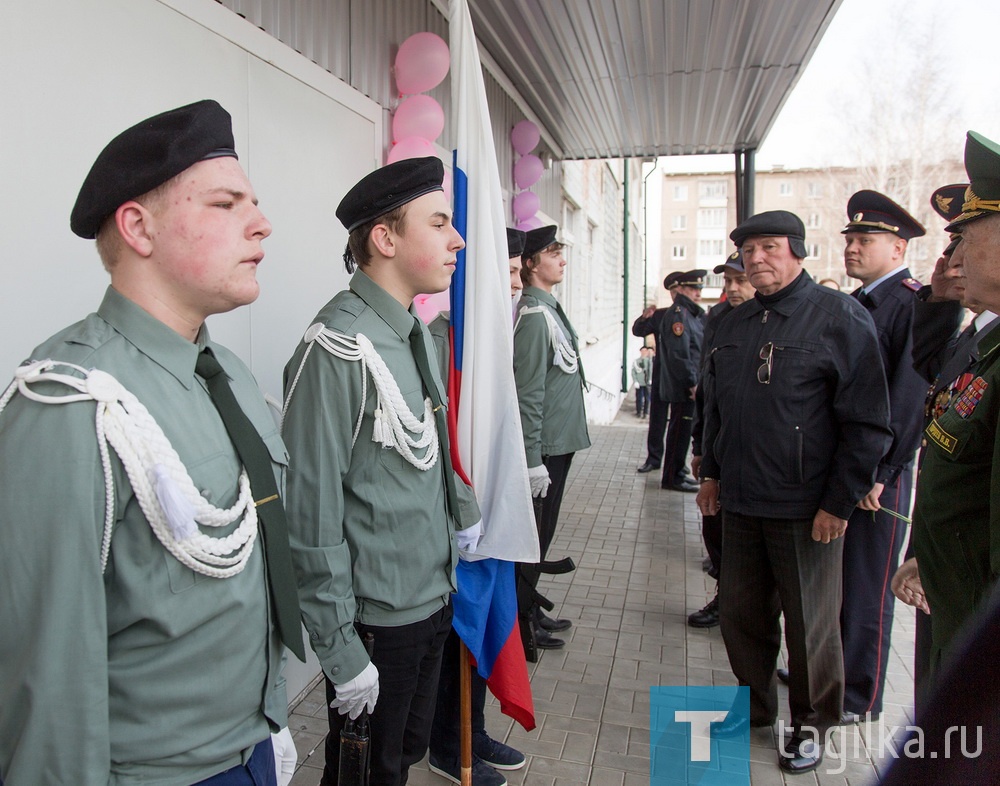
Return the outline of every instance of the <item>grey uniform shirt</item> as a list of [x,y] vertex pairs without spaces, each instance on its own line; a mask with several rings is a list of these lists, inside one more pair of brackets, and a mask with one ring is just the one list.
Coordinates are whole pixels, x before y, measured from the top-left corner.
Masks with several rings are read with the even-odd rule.
[[[376,394],[372,379],[359,361],[337,357],[315,344],[302,364],[308,344],[302,342],[285,368],[286,413],[282,430],[291,455],[287,495],[291,547],[300,585],[300,602],[312,646],[329,678],[338,685],[355,678],[370,660],[353,626],[355,620],[377,626],[398,626],[424,620],[446,604],[454,586],[454,568],[458,556],[452,531],[476,524],[481,517],[472,491],[456,476],[461,509],[448,515],[442,459],[426,472],[412,466],[397,450],[373,441]],[[313,320],[344,336],[366,336],[393,375],[408,409],[420,418],[424,410],[424,391],[408,340],[415,313],[407,310],[359,269],[348,289],[335,296]],[[431,338],[423,326],[422,334],[432,366],[437,366]],[[353,438],[362,409],[360,429]],[[419,458],[426,449],[415,449]]]
[[[145,784],[186,786],[245,761],[254,745],[285,724],[287,702],[280,672],[282,647],[270,623],[262,550],[256,546],[245,570],[232,578],[218,579],[200,575],[180,563],[160,544],[138,504],[120,461],[111,449],[115,494],[114,529],[106,573],[101,574],[100,560],[105,514],[105,481],[95,433],[95,402],[44,405],[17,394],[0,415],[0,496],[4,501],[0,576],[0,774],[6,786]],[[203,496],[219,508],[235,503],[240,465],[220,417],[194,367],[200,350],[209,345],[230,378],[234,394],[268,446],[279,485],[287,456],[273,419],[250,372],[234,354],[210,341],[204,328],[195,344],[186,340],[109,287],[98,311],[43,343],[31,355],[100,369],[116,377],[153,414]],[[73,391],[49,382],[35,391],[58,395]],[[229,534],[235,524],[210,534]]]

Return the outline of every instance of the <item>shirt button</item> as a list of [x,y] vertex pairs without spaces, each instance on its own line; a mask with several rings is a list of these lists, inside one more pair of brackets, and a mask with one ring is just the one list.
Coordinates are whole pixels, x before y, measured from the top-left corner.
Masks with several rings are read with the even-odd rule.
[[923,439],[921,443],[922,448],[923,447],[927,447],[927,443],[928,444],[926,439]]

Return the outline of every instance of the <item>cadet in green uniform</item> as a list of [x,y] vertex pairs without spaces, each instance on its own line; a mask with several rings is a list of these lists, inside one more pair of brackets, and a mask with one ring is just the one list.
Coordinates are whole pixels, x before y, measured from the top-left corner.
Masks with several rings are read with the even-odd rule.
[[[954,653],[960,631],[991,592],[1000,571],[1000,401],[1000,331],[991,331],[977,345],[979,361],[971,370],[972,379],[941,414],[935,416],[925,431],[928,443],[918,484],[913,526],[914,549],[922,587],[932,618],[932,668],[936,669]],[[965,164],[970,179],[961,214],[946,230],[961,232],[966,280],[965,300],[970,304],[1000,313],[1000,269],[995,262],[1000,254],[1000,146],[970,130],[965,149]],[[915,605],[923,605],[923,598],[911,594],[903,599]]]
[[[283,431],[293,463],[288,476],[289,525],[304,620],[325,675],[331,707],[323,784],[337,783],[339,734],[348,714],[355,718],[365,706],[371,713],[371,778],[377,784],[405,784],[408,768],[425,756],[433,716],[442,648],[450,627],[457,547],[474,551],[482,525],[473,493],[451,470],[443,390],[431,338],[412,306],[415,295],[446,290],[463,240],[451,223],[451,211],[442,192],[443,166],[436,157],[400,161],[370,173],[346,194],[336,213],[350,234],[345,259],[349,272],[358,266],[349,287],[320,310],[286,367]],[[360,637],[368,631],[374,633],[374,656],[370,660]]]
[[[270,733],[285,726],[287,701],[280,672],[282,649],[269,604],[267,573],[280,572],[270,549],[284,539],[287,584],[270,591],[293,606],[286,643],[303,653],[286,533],[267,524],[268,550],[262,548],[256,525],[280,500],[254,507],[281,479],[287,455],[269,410],[249,370],[234,354],[211,341],[203,319],[255,301],[262,242],[272,230],[235,155],[229,114],[214,101],[202,101],[148,119],[120,134],[101,153],[84,182],[70,220],[73,232],[96,243],[112,282],[98,310],[36,347],[0,406],[0,492],[4,501],[0,562],[0,779],[7,786],[141,784],[273,784],[275,775]],[[201,354],[209,349],[222,369],[259,449],[267,484],[247,466],[247,475],[201,375]]]
[[[585,378],[579,355],[577,335],[551,290],[563,279],[566,261],[562,254],[563,244],[556,241],[557,226],[551,225],[527,232],[523,254],[522,280],[525,284],[519,304],[514,333],[514,370],[529,477],[533,497],[540,544],[540,559],[544,562],[556,530],[563,493],[574,453],[590,446],[583,392]],[[547,618],[537,605],[529,610],[521,609],[529,615],[528,630],[535,647],[556,648],[564,646],[564,641],[549,634],[570,628],[570,621]],[[524,567],[520,579],[535,589],[539,577],[537,568]]]

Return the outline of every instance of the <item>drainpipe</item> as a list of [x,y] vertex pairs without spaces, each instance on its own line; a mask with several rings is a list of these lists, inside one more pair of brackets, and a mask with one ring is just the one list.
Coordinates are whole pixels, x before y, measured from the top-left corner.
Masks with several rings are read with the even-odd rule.
[[628,306],[629,282],[629,262],[630,256],[629,233],[629,158],[624,160],[624,175],[623,179],[624,197],[623,245],[624,259],[623,282],[623,307],[622,326],[623,330],[622,347],[622,375],[621,392],[626,393],[628,389],[628,349],[629,329],[628,320],[629,310]]

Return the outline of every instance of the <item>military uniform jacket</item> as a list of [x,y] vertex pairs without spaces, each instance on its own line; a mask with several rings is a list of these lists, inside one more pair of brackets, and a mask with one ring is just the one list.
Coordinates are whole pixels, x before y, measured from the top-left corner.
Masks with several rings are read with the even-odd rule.
[[653,376],[658,385],[657,392],[661,400],[675,403],[691,401],[690,389],[697,384],[700,374],[701,350],[705,321],[705,313],[703,309],[683,294],[678,294],[670,307],[656,310],[647,320],[640,316],[634,323],[632,329],[633,335],[641,337],[653,334],[656,347],[653,368]]
[[[811,518],[820,509],[847,520],[859,500],[872,489],[877,466],[890,441],[886,384],[871,316],[856,300],[818,285],[804,271],[793,283],[768,298],[759,293],[719,322],[705,372],[705,419],[701,476],[719,479],[722,509],[746,515],[779,518]],[[772,357],[769,384],[762,384],[758,377],[769,349]]]
[[518,306],[519,316],[514,329],[513,364],[527,464],[529,468],[541,466],[543,457],[570,454],[590,446],[583,392],[584,378],[581,364],[574,373],[567,373],[556,364],[548,320],[537,308],[545,308],[578,353],[577,336],[571,325],[559,315],[555,298],[544,290],[529,286],[524,289]]
[[[167,551],[150,528],[116,453],[110,449],[114,488],[114,526],[106,572],[100,572],[105,510],[105,478],[95,434],[95,401],[45,405],[16,394],[0,416],[0,490],[4,503],[0,573],[0,771],[6,786],[141,784],[185,786],[242,763],[256,744],[287,723],[280,641],[271,624],[262,548],[258,540],[244,571],[230,578],[212,578],[193,572]],[[32,359],[48,358],[110,373],[141,401],[163,430],[202,495],[219,508],[234,504],[240,465],[223,423],[194,367],[200,350],[210,346],[229,377],[234,394],[269,449],[280,488],[287,456],[273,417],[247,367],[232,353],[211,341],[203,327],[196,344],[186,340],[109,287],[99,310],[34,349]],[[74,391],[46,382],[35,391],[59,396]],[[236,524],[211,534],[226,535]]]
[[[703,339],[702,372],[707,363],[714,345],[714,336],[720,320],[735,309],[728,300],[719,302],[710,309],[707,314]],[[692,456],[702,456],[702,440],[704,428],[704,391],[699,378],[699,384],[695,398],[696,405],[692,433]]]
[[935,648],[939,650],[955,642],[954,636],[988,595],[1000,572],[1000,389],[1000,330],[991,330],[978,346],[981,359],[973,370],[973,380],[925,430],[928,445],[919,479],[913,523],[914,545],[922,582],[932,611],[931,618]]
[[[928,302],[932,287],[924,286],[918,291],[914,304],[914,313],[912,329],[913,341],[913,363],[915,371],[928,383],[935,384],[945,362],[952,356],[954,347],[960,332],[965,309],[958,301],[946,301]],[[950,379],[943,383],[948,384]]]
[[[454,587],[454,568],[458,556],[452,531],[476,524],[481,517],[472,490],[456,476],[461,510],[448,512],[442,458],[426,471],[414,467],[397,450],[373,441],[377,400],[370,370],[364,372],[361,361],[341,358],[316,345],[301,363],[309,344],[303,340],[284,369],[286,408],[282,430],[292,459],[287,484],[287,506],[292,554],[300,586],[300,603],[311,644],[326,674],[338,685],[351,680],[370,662],[353,624],[355,620],[378,626],[400,626],[424,620],[445,605]],[[351,278],[350,289],[337,294],[312,321],[346,337],[367,336],[391,373],[411,414],[423,415],[425,392],[408,340],[416,312],[406,309],[360,270]],[[433,366],[436,353],[425,326],[421,334]],[[421,457],[427,450],[413,450]]]
[[632,378],[635,384],[641,387],[650,385],[652,380],[652,360],[647,356],[634,359],[631,368]]
[[889,395],[890,427],[893,433],[892,442],[879,464],[876,481],[888,485],[893,483],[903,469],[912,464],[920,439],[923,422],[923,404],[926,393],[926,384],[913,367],[913,322],[916,291],[919,287],[906,268],[878,285],[872,292],[862,297],[861,302],[869,311],[874,321],[887,382]]

